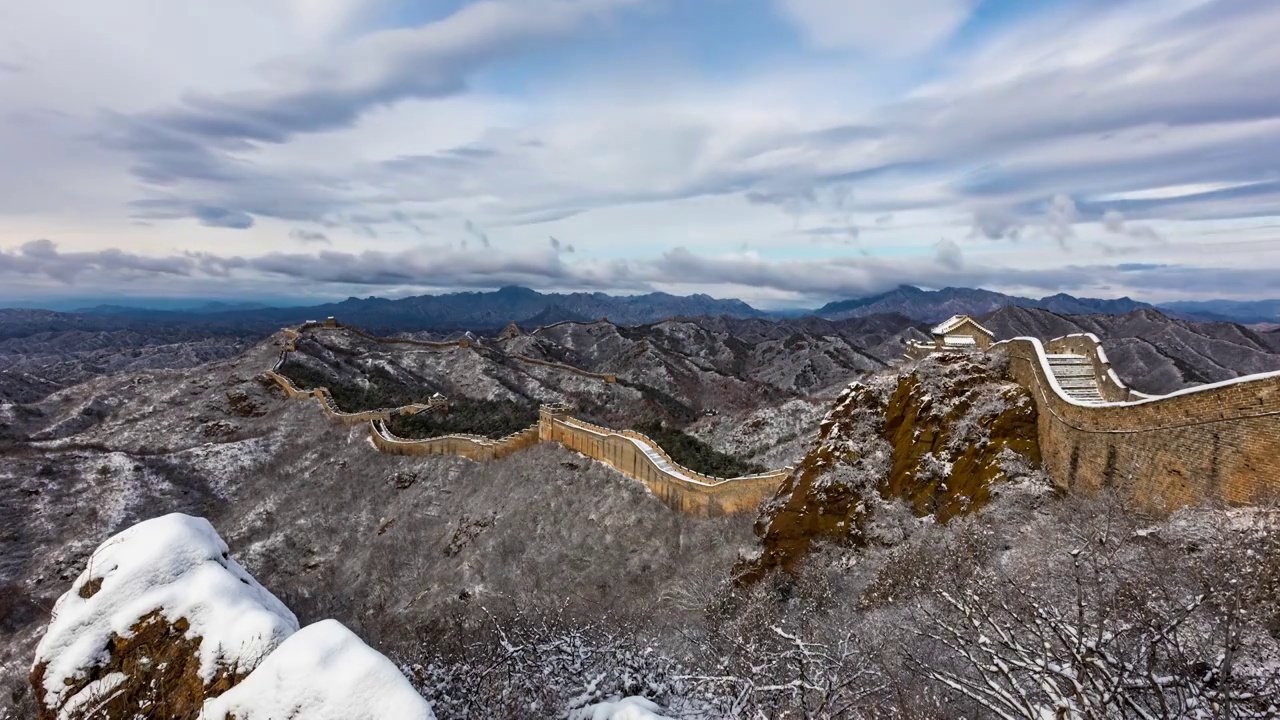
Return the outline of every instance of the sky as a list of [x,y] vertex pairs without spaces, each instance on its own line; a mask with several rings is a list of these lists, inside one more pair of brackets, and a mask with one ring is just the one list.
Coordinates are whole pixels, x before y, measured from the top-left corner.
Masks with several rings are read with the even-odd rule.
[[1280,297],[1280,4],[1274,0],[279,0],[61,0],[0,3],[0,301],[38,303],[68,297],[322,300],[526,286],[545,291],[666,292],[741,298],[761,307],[797,307],[880,292],[901,284],[979,287],[1032,296],[1058,293],[1153,300]]

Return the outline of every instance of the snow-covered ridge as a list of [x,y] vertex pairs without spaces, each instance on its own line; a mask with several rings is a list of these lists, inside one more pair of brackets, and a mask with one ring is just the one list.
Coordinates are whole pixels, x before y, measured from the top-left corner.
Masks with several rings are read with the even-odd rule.
[[431,709],[390,660],[366,645],[353,633],[336,620],[323,620],[300,630],[284,641],[240,684],[205,704],[203,716],[214,720],[233,716],[237,720],[273,720],[279,718],[307,718],[311,720],[380,720],[387,717],[402,720],[435,720]]

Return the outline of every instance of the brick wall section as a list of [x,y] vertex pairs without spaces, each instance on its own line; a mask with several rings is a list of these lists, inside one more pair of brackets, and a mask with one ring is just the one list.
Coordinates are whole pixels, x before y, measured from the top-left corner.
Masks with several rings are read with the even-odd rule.
[[792,468],[787,468],[760,475],[730,479],[714,478],[700,474],[671,463],[679,472],[674,474],[659,467],[633,441],[645,442],[670,462],[669,457],[648,438],[630,431],[620,432],[582,422],[566,415],[544,410],[540,423],[540,436],[543,442],[556,442],[608,465],[628,476],[643,482],[652,493],[674,510],[698,516],[713,516],[755,511],[761,502],[775,493]]
[[499,459],[539,443],[539,427],[535,426],[498,440],[469,435],[454,435],[418,440],[401,439],[393,435],[379,422],[370,422],[371,438],[378,449],[389,454],[409,456],[444,455],[460,456],[475,461],[485,461]]
[[[1041,347],[1029,339],[1017,339],[996,345],[1008,351],[1012,376],[1032,393],[1037,403],[1039,440],[1046,470],[1066,490],[1089,492],[1105,487],[1118,487],[1150,509],[1167,511],[1208,500],[1232,504],[1266,503],[1280,500],[1280,374],[1260,375],[1237,382],[1146,400],[1095,406],[1073,404],[1053,390],[1041,362]],[[1051,352],[1086,350],[1097,341],[1078,337],[1048,343]]]
[[520,355],[510,355],[511,358],[526,363],[550,367],[573,373],[580,376],[598,380],[608,383],[612,383],[616,382],[616,376],[591,372],[562,363],[551,361],[542,360]]

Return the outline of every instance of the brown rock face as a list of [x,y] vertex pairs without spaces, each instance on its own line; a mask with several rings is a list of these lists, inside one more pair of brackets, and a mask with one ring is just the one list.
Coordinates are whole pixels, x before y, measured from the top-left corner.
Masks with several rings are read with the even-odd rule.
[[88,700],[73,707],[47,707],[40,694],[44,684],[45,664],[37,665],[32,671],[30,680],[38,695],[37,720],[54,720],[58,718],[119,718],[148,717],[198,720],[205,698],[217,696],[242,680],[245,674],[234,668],[219,668],[211,683],[206,686],[199,676],[200,662],[198,654],[201,638],[184,636],[190,627],[184,618],[170,624],[159,612],[153,612],[137,621],[128,637],[112,636],[107,648],[108,661],[70,686],[69,696],[76,696],[96,682],[102,690],[85,694]]
[[918,516],[933,515],[941,522],[981,507],[989,500],[991,485],[1029,471],[1040,463],[1034,401],[1024,390],[1006,379],[1004,359],[998,356],[936,355],[923,360],[909,372],[853,384],[842,393],[820,429],[819,441],[763,510],[755,528],[762,539],[762,555],[739,576],[749,583],[778,568],[793,573],[815,539],[858,545],[865,544],[868,519],[879,499],[899,499],[908,502]]
[[998,359],[978,362],[964,356],[941,355],[921,365],[917,371],[902,378],[887,405],[882,435],[893,446],[893,465],[886,484],[880,489],[885,496],[908,500],[918,515],[933,514],[942,523],[967,511],[978,509],[988,501],[990,484],[1006,477],[1010,452],[1032,465],[1040,464],[1034,401],[1023,388],[1002,380]]

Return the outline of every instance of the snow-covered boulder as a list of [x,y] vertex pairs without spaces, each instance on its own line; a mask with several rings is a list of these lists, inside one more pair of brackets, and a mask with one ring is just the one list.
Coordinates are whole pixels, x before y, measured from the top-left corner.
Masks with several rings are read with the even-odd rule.
[[314,720],[435,720],[429,704],[418,694],[396,666],[381,654],[370,648],[342,624],[334,620],[326,620],[308,626],[288,638],[239,685],[207,703],[203,717],[209,720],[271,720],[277,718],[304,718]]
[[90,557],[88,566],[56,604],[47,632],[38,646],[30,679],[36,691],[40,718],[165,716],[175,718],[198,718],[205,699],[217,695],[236,684],[299,627],[294,614],[229,556],[227,546],[206,519],[173,514],[142,522],[108,539]]

